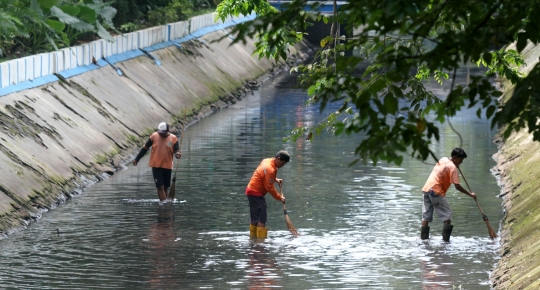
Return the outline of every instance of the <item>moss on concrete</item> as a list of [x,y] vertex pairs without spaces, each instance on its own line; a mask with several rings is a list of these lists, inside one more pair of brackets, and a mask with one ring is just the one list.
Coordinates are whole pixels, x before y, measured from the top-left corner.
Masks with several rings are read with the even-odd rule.
[[[501,240],[501,259],[492,274],[493,285],[497,289],[540,289],[540,208],[539,204],[540,194],[540,144],[532,140],[532,135],[525,130],[513,134],[502,143],[502,139],[497,140],[502,144],[498,153],[498,169],[503,187],[501,193],[503,197],[503,206],[506,213],[502,221]],[[522,69],[525,73],[537,63],[540,52],[540,46],[529,45],[524,53],[528,65]],[[513,93],[513,86],[507,81],[503,81],[504,99],[508,98]]]

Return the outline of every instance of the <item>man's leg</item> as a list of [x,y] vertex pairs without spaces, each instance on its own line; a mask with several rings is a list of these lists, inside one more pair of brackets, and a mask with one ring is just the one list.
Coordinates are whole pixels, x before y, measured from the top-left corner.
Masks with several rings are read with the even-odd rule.
[[[159,168],[154,168],[153,166],[152,171],[157,191],[158,198],[162,201],[166,200],[167,196],[166,189],[165,189],[167,184],[166,183],[164,178],[168,177],[167,176],[167,169]],[[170,179],[170,174],[169,177]]]
[[162,201],[166,200],[167,196],[166,192],[164,188],[164,186],[161,186],[157,188],[158,199],[159,197],[160,201]]
[[[171,183],[172,169],[164,169],[162,170],[163,180],[163,192],[165,196],[165,199],[167,199],[168,193],[169,188],[171,187]],[[161,201],[161,197],[160,195],[160,199]]]
[[448,220],[444,222],[443,229],[442,233],[443,239],[445,242],[449,242],[451,234],[453,229],[453,225],[450,224],[450,220]]
[[257,238],[266,238],[267,236],[268,228],[264,227],[267,220],[267,205],[265,200],[264,197],[260,197],[259,202],[257,225]]
[[446,197],[439,197],[439,202],[435,209],[438,215],[443,222],[442,237],[445,242],[449,242],[451,233],[453,229],[453,225],[451,225],[452,213],[452,211]]
[[423,192],[423,202],[422,212],[421,233],[421,239],[429,239],[429,229],[430,229],[428,225],[432,220],[434,207],[428,192]]
[[264,198],[259,196],[248,196],[248,198],[250,209],[250,236],[257,237],[258,227],[265,228],[266,216],[266,204]]

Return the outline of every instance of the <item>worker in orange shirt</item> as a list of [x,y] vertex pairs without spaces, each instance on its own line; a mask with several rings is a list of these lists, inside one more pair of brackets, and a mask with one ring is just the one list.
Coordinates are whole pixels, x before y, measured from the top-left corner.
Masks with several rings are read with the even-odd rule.
[[246,189],[246,194],[249,202],[250,210],[250,236],[260,238],[266,238],[268,229],[265,226],[267,219],[267,205],[264,196],[269,193],[277,200],[281,202],[285,202],[285,197],[278,193],[273,183],[278,183],[281,187],[282,183],[282,179],[276,178],[277,170],[290,161],[290,155],[287,151],[281,150],[272,158],[263,159],[254,172]]
[[444,157],[439,160],[432,171],[422,190],[423,192],[423,201],[422,214],[421,239],[429,239],[429,228],[428,223],[433,221],[433,212],[436,211],[443,224],[442,236],[444,241],[449,242],[450,237],[453,227],[451,224],[452,215],[452,211],[446,197],[446,193],[452,183],[457,190],[476,199],[476,194],[468,191],[461,186],[459,181],[458,170],[459,166],[467,156],[466,152],[461,148],[454,148],[451,153],[451,158]]
[[141,158],[146,154],[150,147],[152,148],[149,162],[149,166],[152,168],[152,172],[160,201],[166,200],[167,196],[167,190],[171,184],[171,178],[173,166],[173,156],[176,156],[177,160],[181,158],[181,152],[179,152],[179,147],[178,138],[169,132],[169,125],[162,121],[158,126],[157,131],[150,135],[149,139],[141,149],[132,164],[136,166]]

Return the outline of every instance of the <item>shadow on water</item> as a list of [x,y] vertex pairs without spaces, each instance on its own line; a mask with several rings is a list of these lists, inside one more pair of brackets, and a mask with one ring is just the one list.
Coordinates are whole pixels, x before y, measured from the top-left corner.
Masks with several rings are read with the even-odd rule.
[[[40,289],[257,289],[273,288],[294,289],[450,289],[461,286],[465,289],[489,289],[489,272],[497,261],[498,241],[489,240],[486,227],[472,199],[453,190],[448,195],[454,214],[454,230],[450,243],[444,243],[440,236],[442,224],[436,217],[431,225],[431,240],[419,240],[422,201],[421,188],[433,167],[407,158],[400,167],[386,164],[349,166],[361,136],[330,137],[324,133],[312,142],[301,139],[294,144],[283,142],[283,137],[295,127],[313,125],[323,118],[317,108],[303,106],[308,96],[291,86],[292,77],[282,76],[263,86],[251,96],[187,129],[183,141],[183,156],[179,164],[175,203],[159,204],[146,156],[137,167],[130,166],[112,177],[89,188],[24,231],[0,241],[1,288]],[[454,118],[451,123],[461,132],[468,155],[462,169],[494,227],[502,216],[497,183],[489,171],[495,164],[491,157],[497,150],[491,140],[494,133],[486,120],[477,120],[474,108]],[[249,239],[249,211],[244,187],[262,158],[273,156],[281,148],[292,153],[292,160],[277,173],[284,181],[283,192],[287,198],[288,214],[301,236],[294,239],[286,227],[281,204],[267,195],[269,237],[261,242]],[[442,157],[458,144],[459,138],[446,124],[441,127],[441,140],[431,148]],[[437,94],[444,94],[444,89],[438,89]],[[327,110],[337,109],[331,104]]]

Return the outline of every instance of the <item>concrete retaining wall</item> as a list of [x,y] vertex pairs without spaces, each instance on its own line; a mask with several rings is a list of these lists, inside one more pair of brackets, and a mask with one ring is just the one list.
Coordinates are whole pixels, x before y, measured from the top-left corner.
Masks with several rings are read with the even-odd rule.
[[[503,141],[500,137],[497,141],[500,147],[497,156],[497,170],[502,187],[501,194],[505,215],[502,222],[501,239],[501,258],[491,276],[495,289],[540,289],[540,208],[539,204],[540,196],[540,165],[540,143],[533,140],[532,135],[526,130],[519,131]],[[527,65],[519,69],[526,75],[539,62],[540,46],[529,44],[522,53]],[[514,88],[509,81],[503,81],[504,100],[513,93]]]
[[[130,160],[159,122],[166,121],[175,126],[186,113],[189,120],[196,120],[232,102],[247,91],[246,82],[278,68],[270,61],[252,55],[255,48],[253,40],[243,45],[230,45],[232,40],[226,36],[227,28],[184,43],[180,47],[170,46],[152,51],[153,59],[145,55],[118,62],[114,66],[106,65],[90,71],[33,88],[8,94],[0,98],[0,216],[0,231],[3,236],[41,216],[41,212],[55,206],[67,198],[81,191],[83,187],[100,180],[110,174],[124,162]],[[299,52],[308,46],[300,46],[291,51],[291,58],[305,56]],[[65,58],[70,52],[59,51]],[[120,76],[117,69],[123,71]]]

